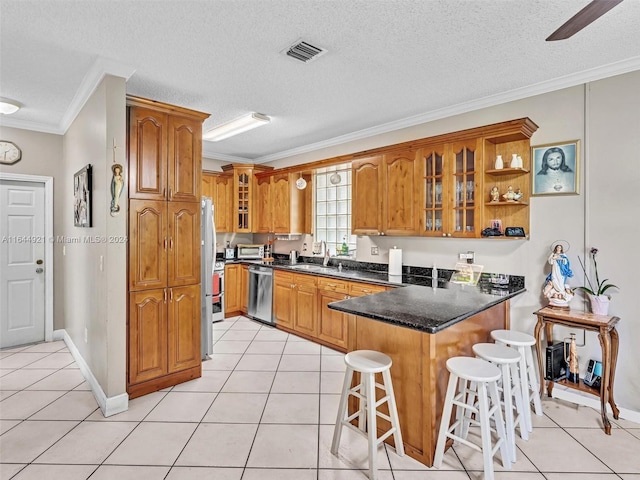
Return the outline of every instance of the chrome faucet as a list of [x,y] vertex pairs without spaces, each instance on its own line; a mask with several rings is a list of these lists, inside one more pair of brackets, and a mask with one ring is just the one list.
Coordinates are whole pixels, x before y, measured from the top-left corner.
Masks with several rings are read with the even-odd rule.
[[321,246],[324,258],[323,261],[323,266],[327,267],[330,259],[330,257],[329,252],[326,247],[326,243],[323,239],[323,241],[321,241]]

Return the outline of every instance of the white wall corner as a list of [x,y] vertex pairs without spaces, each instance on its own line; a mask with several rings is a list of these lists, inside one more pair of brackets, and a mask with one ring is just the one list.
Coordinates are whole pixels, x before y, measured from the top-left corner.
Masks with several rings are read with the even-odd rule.
[[85,379],[89,384],[93,394],[104,416],[108,417],[128,410],[128,394],[125,393],[111,397],[107,397],[88,365],[82,356],[69,335],[64,329],[53,331],[53,339],[58,340],[63,339]]

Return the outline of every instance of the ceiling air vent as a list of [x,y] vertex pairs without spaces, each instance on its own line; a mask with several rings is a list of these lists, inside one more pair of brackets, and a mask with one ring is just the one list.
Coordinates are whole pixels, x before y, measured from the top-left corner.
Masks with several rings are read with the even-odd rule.
[[300,39],[292,45],[281,52],[301,62],[307,63],[326,53],[325,49],[312,45]]

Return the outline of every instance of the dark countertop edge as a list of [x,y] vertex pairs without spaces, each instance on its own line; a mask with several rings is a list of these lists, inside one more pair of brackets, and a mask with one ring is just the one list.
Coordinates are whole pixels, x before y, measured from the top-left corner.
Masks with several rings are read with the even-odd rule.
[[354,310],[337,305],[338,302],[329,303],[328,308],[350,314],[367,318],[389,324],[431,334],[435,334],[472,316],[510,299],[525,292],[525,288],[502,296],[496,296],[495,300],[488,303],[479,308],[458,316],[441,324],[436,327],[429,327],[412,324],[407,324],[396,318],[378,315]]
[[[294,265],[275,265],[270,262],[264,262],[257,260],[235,260],[231,261],[226,261],[224,265],[231,264],[242,264],[262,266],[298,274],[318,276],[340,280],[360,282],[392,287],[400,287],[412,285],[408,283],[399,283],[391,282],[377,278],[369,278],[367,274],[378,276],[387,274],[384,272],[371,272],[359,270],[346,269],[342,272],[339,272],[336,267],[328,267],[336,271],[327,272],[323,271],[311,271],[299,270],[292,268]],[[358,272],[358,275],[362,275],[362,278],[348,274]],[[305,264],[301,262],[296,265]]]

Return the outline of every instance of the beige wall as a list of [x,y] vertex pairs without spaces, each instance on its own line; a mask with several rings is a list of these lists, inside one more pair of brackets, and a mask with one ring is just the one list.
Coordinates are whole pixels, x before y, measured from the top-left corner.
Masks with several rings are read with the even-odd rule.
[[[268,164],[277,168],[304,163],[390,144],[528,116],[540,127],[531,140],[532,145],[580,139],[581,143],[581,195],[531,198],[531,231],[529,240],[499,241],[488,239],[471,240],[447,238],[393,237],[359,237],[357,243],[357,260],[384,263],[388,262],[388,250],[394,246],[403,249],[404,264],[453,268],[460,252],[475,251],[477,263],[484,266],[485,271],[525,275],[527,292],[512,301],[511,314],[513,328],[532,333],[536,321],[532,313],[543,305],[541,287],[548,270],[546,260],[551,244],[558,239],[567,240],[571,246],[569,254],[575,276],[571,286],[581,286],[584,279],[576,255],[583,257],[586,248],[595,245],[601,249],[602,272],[622,288],[615,294],[610,312],[623,318],[620,328],[622,341],[616,379],[616,400],[620,406],[640,413],[640,382],[636,367],[640,356],[631,344],[632,339],[640,339],[640,325],[632,314],[640,310],[631,282],[632,269],[627,266],[632,245],[639,237],[640,221],[629,221],[638,217],[640,202],[632,195],[619,192],[634,192],[640,184],[640,163],[633,160],[640,150],[639,121],[637,115],[640,105],[640,71],[585,85],[578,86],[452,117],[354,142],[284,159]],[[600,347],[597,338],[587,335],[587,345],[579,349],[580,362],[583,372],[590,358],[600,358]],[[302,249],[302,242],[281,242],[278,250]],[[582,295],[577,295],[571,306],[579,310],[584,306]],[[380,256],[371,256],[371,246],[379,246]],[[589,182],[585,193],[585,171]],[[558,329],[558,337],[566,332]],[[585,123],[585,108],[589,117]],[[612,162],[620,165],[611,169]]]
[[[54,201],[54,236],[58,234],[57,222],[62,216],[64,192],[61,186],[63,165],[62,152],[63,137],[59,135],[36,132],[6,127],[0,127],[0,138],[14,142],[22,149],[22,159],[14,165],[0,165],[0,172],[9,173],[48,176],[53,177]],[[54,247],[54,255],[53,264],[46,267],[54,269],[54,330],[64,328],[64,318],[63,303],[58,300],[57,295],[59,291],[58,286],[62,281],[61,271],[55,267],[59,264],[58,249]]]
[[[125,103],[125,80],[113,77],[106,77],[87,102],[64,136],[62,176],[58,186],[64,193],[61,199],[62,213],[56,220],[57,234],[77,240],[81,243],[56,243],[56,251],[65,251],[55,268],[61,270],[62,282],[58,286],[57,298],[63,303],[64,327],[95,376],[107,397],[112,397],[126,392],[126,241],[109,240],[113,237],[126,237],[127,208],[126,187],[120,199],[121,213],[113,218],[109,215],[110,199],[111,166],[114,162],[113,141],[119,147],[116,151],[116,162],[125,165],[126,110]],[[72,192],[73,174],[90,162],[93,168],[93,228],[80,228],[73,225]],[[90,244],[88,239],[99,239]]]

